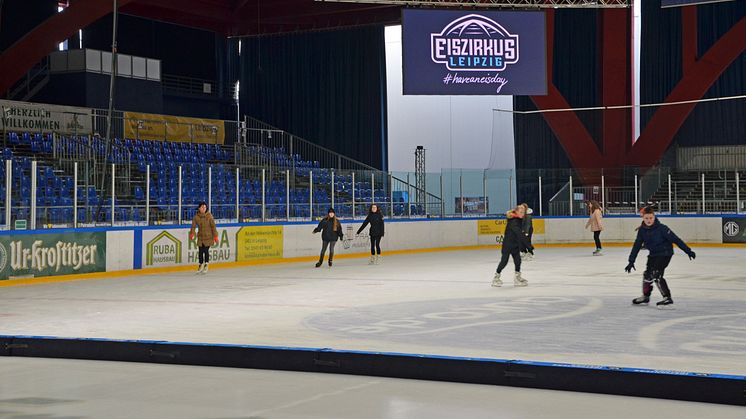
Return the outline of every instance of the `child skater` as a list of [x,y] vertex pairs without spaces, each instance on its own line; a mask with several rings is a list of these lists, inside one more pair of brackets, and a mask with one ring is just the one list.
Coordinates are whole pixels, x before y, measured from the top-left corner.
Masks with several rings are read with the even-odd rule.
[[190,240],[194,240],[195,236],[195,228],[197,228],[197,244],[199,247],[199,265],[197,273],[206,274],[208,271],[210,256],[209,250],[212,245],[218,243],[218,233],[214,219],[211,213],[207,211],[207,204],[201,201],[198,206],[198,210],[193,218],[191,228],[189,234]]
[[593,233],[596,249],[593,253],[594,256],[603,256],[602,245],[600,239],[600,235],[603,230],[603,218],[601,206],[596,200],[591,200],[587,201],[587,205],[589,213],[589,218],[585,226],[586,230],[590,227]]
[[520,248],[524,247],[530,251],[534,250],[521,228],[525,211],[524,207],[519,205],[507,213],[507,220],[501,252],[502,254],[501,259],[492,282],[492,287],[500,287],[502,284],[501,277],[501,273],[508,263],[509,258],[512,256],[515,267],[514,282],[514,286],[521,287],[529,284],[522,276],[520,271],[521,265]]
[[648,304],[653,287],[652,283],[656,284],[663,298],[656,306],[666,306],[674,303],[664,275],[665,269],[669,264],[674,253],[672,244],[674,243],[689,256],[690,261],[695,259],[696,255],[678,236],[656,218],[653,207],[646,207],[643,211],[643,223],[638,233],[629,257],[629,263],[624,270],[629,273],[635,268],[634,263],[643,243],[649,251],[646,269],[643,275],[643,295],[633,300],[633,305]]
[[370,206],[369,212],[364,222],[357,232],[358,236],[363,231],[368,224],[370,224],[370,228],[369,233],[371,245],[371,255],[369,265],[378,264],[379,262],[381,252],[380,243],[381,239],[384,235],[384,221],[383,216],[375,203]]
[[322,248],[319,260],[314,267],[318,268],[322,265],[327,248],[329,246],[329,254],[328,265],[331,269],[333,263],[334,251],[337,240],[343,238],[342,226],[339,220],[335,215],[335,211],[333,208],[329,208],[327,216],[322,219],[318,225],[313,231],[314,234],[322,231]]
[[[521,228],[523,233],[526,237],[529,244],[533,243],[532,242],[533,228],[532,218],[533,210],[529,207],[527,203],[520,204],[524,208],[525,214],[522,222],[522,226]],[[523,245],[521,248],[521,258],[527,261],[533,260],[534,256],[533,250],[531,250]]]

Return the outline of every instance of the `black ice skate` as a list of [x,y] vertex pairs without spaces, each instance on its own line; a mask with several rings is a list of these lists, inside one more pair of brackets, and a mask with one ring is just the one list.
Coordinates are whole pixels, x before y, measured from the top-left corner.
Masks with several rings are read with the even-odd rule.
[[322,264],[322,262],[320,261],[316,263],[315,266],[317,268],[319,268]]
[[660,308],[661,307],[663,307],[671,305],[674,303],[671,297],[665,297],[664,299],[656,303],[656,306]]
[[647,305],[648,304],[650,300],[649,296],[647,296],[643,295],[632,300],[632,304],[635,305],[639,305],[643,304]]

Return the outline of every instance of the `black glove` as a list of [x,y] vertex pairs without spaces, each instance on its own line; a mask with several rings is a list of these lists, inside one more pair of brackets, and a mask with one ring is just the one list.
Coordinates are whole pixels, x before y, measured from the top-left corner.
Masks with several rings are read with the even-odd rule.
[[690,260],[694,260],[696,257],[696,253],[694,251],[690,251],[688,254]]
[[633,262],[629,262],[629,264],[625,267],[625,271],[628,273],[631,273],[632,270],[636,270],[635,266]]
[[318,232],[315,228],[312,233],[314,234],[318,233]]

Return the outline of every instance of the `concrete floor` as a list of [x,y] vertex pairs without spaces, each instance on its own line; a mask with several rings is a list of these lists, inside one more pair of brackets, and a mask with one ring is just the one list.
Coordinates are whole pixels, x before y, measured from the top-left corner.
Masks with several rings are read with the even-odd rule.
[[397,419],[412,418],[444,419],[517,418],[608,418],[743,418],[743,407],[530,389],[367,377],[238,369],[108,362],[0,357],[0,418],[249,418],[258,419],[281,418],[358,419],[377,418]]

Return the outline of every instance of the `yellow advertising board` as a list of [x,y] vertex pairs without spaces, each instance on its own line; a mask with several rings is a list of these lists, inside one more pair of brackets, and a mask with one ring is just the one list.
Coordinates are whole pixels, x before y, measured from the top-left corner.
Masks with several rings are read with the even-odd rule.
[[236,249],[236,261],[283,258],[283,226],[250,226],[248,227],[243,227],[237,232]]
[[196,118],[132,112],[125,112],[124,130],[125,138],[148,140],[186,142],[214,144],[223,144],[225,140],[225,130],[224,121],[212,119]]
[[[506,227],[507,219],[492,219],[490,220],[478,220],[478,235],[503,235]],[[533,228],[536,235],[541,235],[545,234],[545,219],[538,219],[534,218],[532,221]]]

